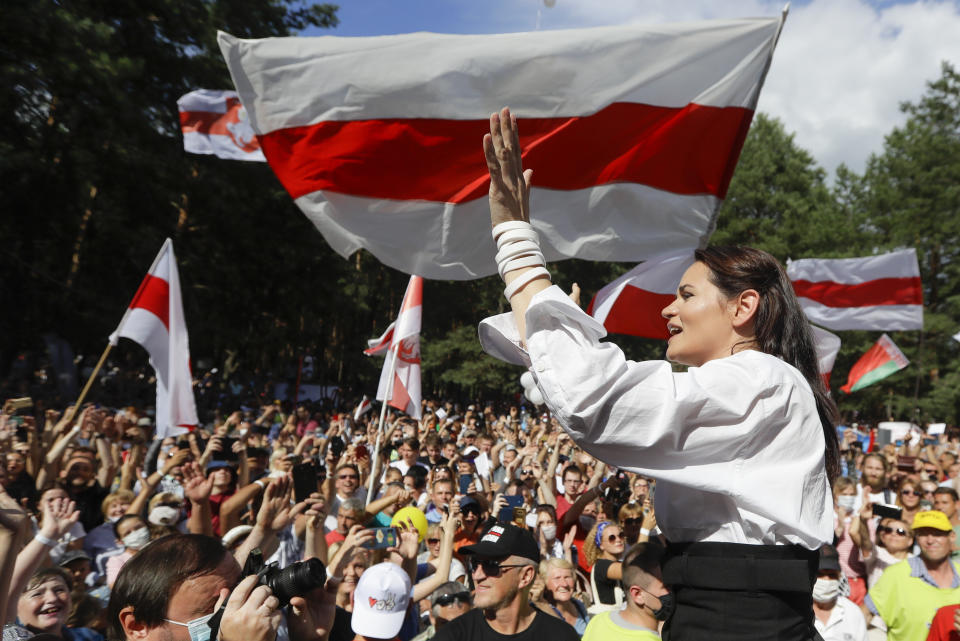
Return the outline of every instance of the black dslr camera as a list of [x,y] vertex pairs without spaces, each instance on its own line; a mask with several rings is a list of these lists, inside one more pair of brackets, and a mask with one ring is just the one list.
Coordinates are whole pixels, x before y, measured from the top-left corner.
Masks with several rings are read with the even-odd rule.
[[[279,608],[287,606],[293,597],[304,596],[316,588],[324,586],[327,577],[324,564],[316,558],[294,563],[282,569],[274,563],[266,565],[260,549],[254,549],[250,553],[244,566],[241,579],[254,575],[259,577],[258,585],[266,585],[271,589],[272,593],[279,601]],[[219,631],[220,622],[225,608],[225,603],[210,620],[211,639],[216,639]]]

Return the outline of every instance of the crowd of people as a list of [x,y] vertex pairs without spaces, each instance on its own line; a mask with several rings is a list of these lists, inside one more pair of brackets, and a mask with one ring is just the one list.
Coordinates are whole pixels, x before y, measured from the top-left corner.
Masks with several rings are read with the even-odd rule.
[[[0,444],[6,461],[0,476],[0,584],[7,590],[5,640],[44,634],[63,639],[215,638],[208,623],[217,613],[220,639],[396,639],[479,639],[550,634],[562,639],[659,638],[659,623],[670,614],[672,597],[662,578],[663,536],[656,525],[656,479],[612,468],[578,448],[553,417],[515,406],[457,405],[428,400],[421,421],[389,412],[375,466],[378,416],[372,411],[358,418],[320,406],[274,403],[242,411],[178,436],[154,439],[151,418],[135,407],[46,410],[42,417],[7,405],[0,419]],[[855,426],[840,432],[845,474],[834,483],[835,542],[823,549],[813,594],[817,628],[826,639],[952,639],[960,628],[958,554],[959,432],[863,452]],[[323,576],[311,582],[310,558],[320,560]],[[277,571],[288,573],[286,581],[264,579]],[[251,571],[251,558],[272,571]]]

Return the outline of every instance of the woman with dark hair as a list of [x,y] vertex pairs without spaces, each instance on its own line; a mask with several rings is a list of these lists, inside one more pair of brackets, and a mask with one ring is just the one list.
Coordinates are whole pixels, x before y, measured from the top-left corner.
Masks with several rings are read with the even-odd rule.
[[581,447],[605,463],[658,479],[655,505],[659,528],[669,541],[662,574],[677,604],[663,609],[665,639],[813,639],[812,590],[818,566],[818,549],[833,537],[831,482],[839,473],[839,450],[834,423],[835,410],[819,375],[811,331],[782,266],[766,252],[740,247],[702,249],[681,280],[675,300],[662,310],[670,333],[666,358],[690,368],[676,373],[667,361],[630,362],[614,344],[600,341],[606,330],[551,284],[536,233],[529,224],[529,187],[532,171],[523,171],[516,121],[507,109],[492,116],[483,145],[491,178],[490,205],[498,268],[514,313],[487,319],[480,326],[481,343],[490,354],[529,367],[554,416]]

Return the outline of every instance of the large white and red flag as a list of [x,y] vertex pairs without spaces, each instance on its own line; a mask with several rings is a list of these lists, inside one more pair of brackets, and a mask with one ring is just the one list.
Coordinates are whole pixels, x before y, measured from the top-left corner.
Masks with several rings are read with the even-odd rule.
[[471,279],[495,273],[495,248],[489,232],[488,173],[480,143],[492,113],[507,104],[518,117],[525,166],[534,169],[531,208],[547,261],[576,258],[609,261],[639,261],[669,250],[699,246],[710,234],[742,148],[783,19],[774,18],[483,35],[404,34],[395,36],[240,39],[220,32],[219,45],[267,160],[285,188],[336,251],[345,257],[364,247],[389,266],[432,279]]
[[185,151],[197,154],[212,154],[221,158],[262,162],[266,160],[243,107],[235,91],[213,90],[200,89],[186,94],[178,99],[178,107]]
[[[389,405],[406,413],[416,419],[421,419],[421,376],[419,335],[421,327],[423,278],[419,276],[411,276],[403,300],[399,314],[394,326],[393,334],[383,367],[376,398],[382,401],[388,399]],[[395,358],[396,366],[392,365]]]
[[918,261],[914,248],[869,257],[838,259],[803,259],[787,262],[787,271],[801,305],[810,321],[832,330],[915,330],[923,328],[923,296]]
[[156,434],[158,438],[180,434],[198,424],[190,367],[188,334],[183,309],[178,271],[172,241],[167,238],[133,298],[118,327],[108,339],[114,347],[121,337],[135,341],[147,351],[157,379]]
[[669,336],[665,319],[660,312],[675,299],[678,286],[684,273],[694,262],[694,249],[686,249],[655,256],[635,267],[597,292],[586,312],[602,323],[608,332],[666,340]]

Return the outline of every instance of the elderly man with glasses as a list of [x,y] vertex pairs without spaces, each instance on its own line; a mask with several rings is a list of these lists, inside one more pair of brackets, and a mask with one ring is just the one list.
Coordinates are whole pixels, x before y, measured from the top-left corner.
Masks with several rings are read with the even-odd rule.
[[494,640],[509,636],[516,641],[575,641],[580,638],[572,626],[533,607],[530,602],[529,591],[536,577],[540,556],[537,542],[529,531],[508,523],[493,525],[477,543],[460,549],[461,554],[466,556],[475,586],[474,609],[448,623],[438,631],[434,639],[441,641]]

